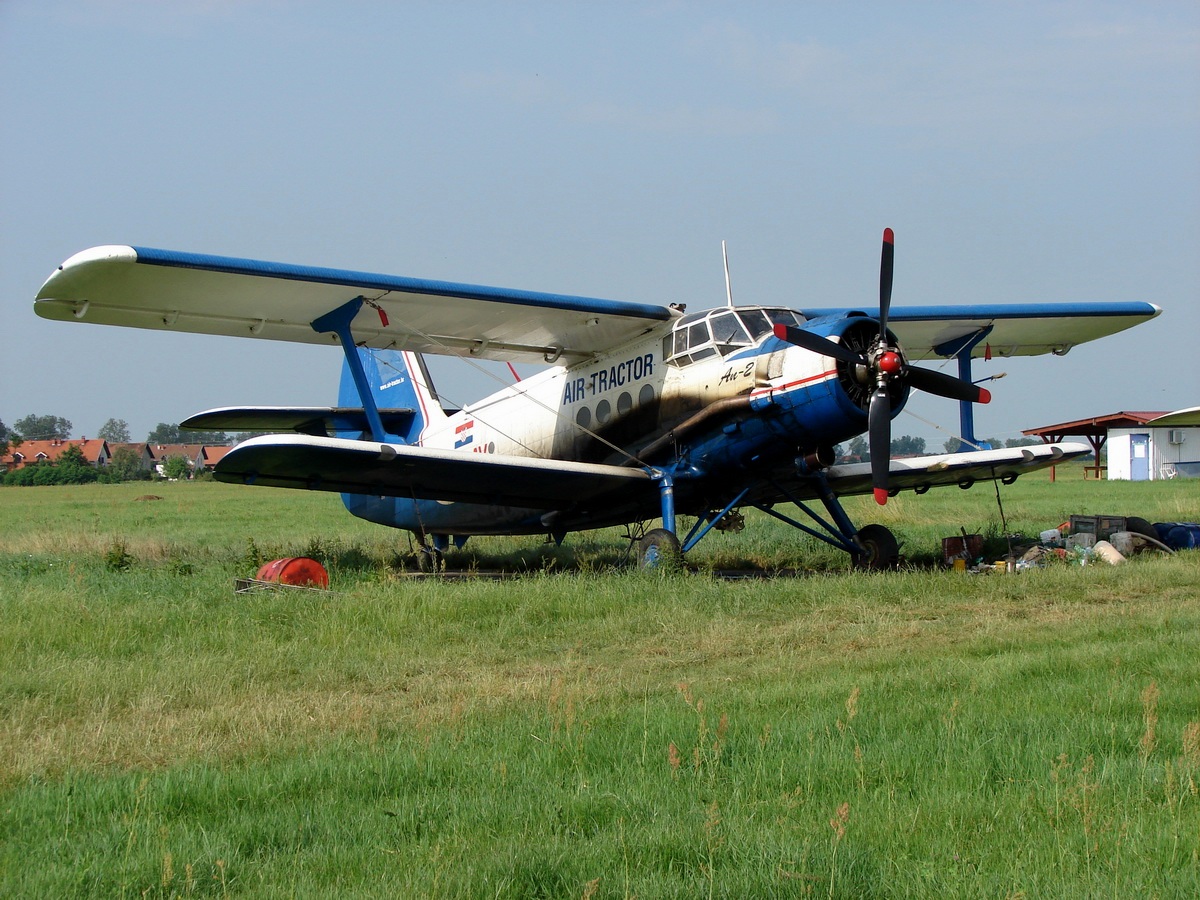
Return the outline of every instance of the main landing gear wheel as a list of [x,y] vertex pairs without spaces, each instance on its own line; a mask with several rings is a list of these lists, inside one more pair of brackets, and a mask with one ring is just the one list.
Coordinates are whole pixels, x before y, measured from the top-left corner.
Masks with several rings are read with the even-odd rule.
[[678,537],[671,532],[664,529],[653,529],[645,534],[637,544],[637,558],[639,567],[646,570],[668,571],[678,568],[682,559],[681,547]]
[[899,560],[899,544],[891,531],[882,525],[871,524],[864,527],[856,534],[855,541],[864,551],[855,557],[855,565],[860,568],[878,570],[895,568]]

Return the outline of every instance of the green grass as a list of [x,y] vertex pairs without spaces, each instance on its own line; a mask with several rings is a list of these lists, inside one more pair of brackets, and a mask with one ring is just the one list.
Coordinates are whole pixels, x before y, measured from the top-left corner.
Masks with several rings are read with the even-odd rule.
[[[528,570],[515,580],[444,582],[407,576],[408,539],[345,516],[335,497],[207,484],[1,490],[0,559],[0,896],[10,896],[967,897],[1199,896],[1200,885],[1200,563],[1197,553],[1138,557],[1122,567],[1059,567],[1011,576],[963,576],[933,568],[942,538],[964,527],[1006,544],[990,486],[900,496],[882,512],[918,568],[880,575],[853,573],[838,556],[758,515],[741,535],[711,537],[692,555],[698,574],[663,576],[618,569],[620,532],[575,536],[560,550],[526,539],[473,541],[451,564]],[[1200,520],[1200,483],[1087,484],[1067,469],[1053,485],[1038,475],[1001,490],[1009,530],[1034,534],[1075,514],[1138,515],[1151,520]],[[312,553],[332,569],[333,591],[233,593],[263,557]],[[749,564],[812,571],[804,577],[725,583],[704,570]],[[863,522],[876,511],[856,501],[850,514]],[[163,501],[133,502],[149,489]]]

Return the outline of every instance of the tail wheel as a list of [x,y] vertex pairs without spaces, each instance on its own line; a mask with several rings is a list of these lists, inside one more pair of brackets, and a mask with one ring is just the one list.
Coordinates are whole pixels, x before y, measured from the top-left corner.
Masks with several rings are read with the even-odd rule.
[[427,546],[418,547],[417,556],[418,571],[429,574],[441,574],[445,569],[445,557],[443,552],[435,547]]
[[673,533],[664,529],[653,529],[645,534],[638,543],[637,554],[639,568],[650,570],[670,570],[678,567],[682,560],[681,546],[678,537]]
[[855,564],[860,568],[875,570],[896,568],[899,561],[899,544],[891,531],[882,525],[872,524],[864,527],[857,533],[855,539],[862,551],[855,559]]

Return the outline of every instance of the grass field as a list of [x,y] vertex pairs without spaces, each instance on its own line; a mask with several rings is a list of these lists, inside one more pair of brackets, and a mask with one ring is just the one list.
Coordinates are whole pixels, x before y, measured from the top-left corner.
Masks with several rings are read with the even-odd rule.
[[[0,896],[509,897],[1197,897],[1200,886],[1200,553],[1137,557],[1124,566],[1057,567],[1011,575],[962,575],[937,569],[941,537],[976,530],[1002,555],[1007,531],[1035,534],[1076,514],[1136,515],[1155,521],[1200,521],[1200,482],[1086,483],[1075,468],[1029,476],[1002,490],[1003,522],[990,485],[901,496],[877,513],[870,501],[847,503],[856,521],[882,520],[902,538],[910,569],[881,575],[852,572],[836,554],[760,515],[739,535],[713,535],[692,554],[693,574],[647,574],[616,567],[625,548],[618,531],[572,537],[557,550],[532,539],[473,540],[450,565],[522,572],[508,581],[414,579],[406,537],[347,517],[335,496],[201,484],[0,489]],[[313,554],[331,569],[332,591],[232,591],[264,558]],[[800,577],[724,582],[708,571],[749,566],[801,570]],[[163,500],[135,502],[148,489]]]

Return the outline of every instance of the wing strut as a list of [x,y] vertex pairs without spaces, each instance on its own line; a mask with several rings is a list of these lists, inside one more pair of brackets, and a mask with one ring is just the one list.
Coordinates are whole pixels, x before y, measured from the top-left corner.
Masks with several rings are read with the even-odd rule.
[[[944,357],[956,357],[958,362],[958,378],[967,383],[972,383],[972,350],[991,333],[994,325],[988,325],[974,333],[934,347],[934,352]],[[973,406],[970,401],[960,400],[959,452],[967,452],[981,448],[974,432]]]
[[370,427],[372,439],[380,443],[387,443],[387,434],[369,384],[351,332],[351,324],[364,303],[366,299],[361,295],[310,322],[312,329],[319,333],[335,333],[340,341]]

